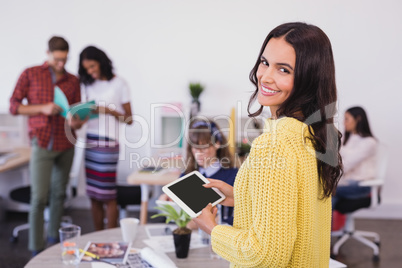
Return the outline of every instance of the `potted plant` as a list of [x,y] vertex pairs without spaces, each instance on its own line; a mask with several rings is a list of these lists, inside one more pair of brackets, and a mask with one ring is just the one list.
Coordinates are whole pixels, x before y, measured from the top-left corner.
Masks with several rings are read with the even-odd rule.
[[151,216],[151,218],[161,217],[162,216],[166,217],[166,223],[173,221],[175,222],[178,228],[173,231],[173,235],[176,254],[176,258],[187,258],[189,250],[190,243],[191,237],[191,229],[187,228],[187,224],[191,221],[191,217],[187,213],[182,210],[181,209],[179,213],[175,208],[168,204],[163,204],[154,208],[162,211],[161,213]]
[[204,86],[199,83],[190,83],[189,85],[190,93],[192,97],[192,102],[191,115],[193,116],[197,114],[200,110],[200,106],[199,97],[202,92],[203,92],[204,88]]
[[247,139],[245,137],[242,142],[237,144],[237,152],[239,156],[244,157],[248,155],[250,151],[251,147],[251,146]]

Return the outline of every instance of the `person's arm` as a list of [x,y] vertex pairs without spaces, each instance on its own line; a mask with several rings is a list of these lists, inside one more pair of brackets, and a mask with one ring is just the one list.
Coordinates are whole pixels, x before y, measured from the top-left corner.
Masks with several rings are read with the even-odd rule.
[[[284,267],[289,263],[297,233],[297,212],[298,200],[297,173],[296,169],[297,163],[295,153],[292,154],[290,149],[284,150],[277,150],[270,146],[260,149],[253,149],[247,161],[236,177],[236,191],[235,198],[244,197],[240,200],[236,198],[235,207],[235,226],[241,226],[241,228],[219,225],[214,226],[211,233],[213,250],[221,256],[231,262],[244,267]],[[285,159],[287,164],[283,167],[277,166],[276,160]],[[213,210],[204,217],[213,217]],[[266,157],[268,153],[275,155],[275,158]],[[212,220],[203,222],[210,225]],[[209,209],[207,207],[202,214]]]
[[80,118],[77,113],[73,116],[72,117],[71,113],[68,113],[66,118],[68,125],[72,128],[70,129],[76,130],[80,129],[89,119],[89,116],[88,116],[82,120]]
[[52,102],[48,102],[50,103],[42,104],[37,104],[25,105],[21,104],[19,105],[17,110],[17,114],[26,115],[37,115],[42,114],[48,116],[56,115],[63,111],[62,110],[59,106]]
[[341,154],[343,165],[344,173],[348,172],[357,166],[361,163],[366,159],[376,154],[377,147],[377,143],[374,138],[361,138],[361,139],[353,148],[349,148],[347,151],[341,150]]
[[41,104],[28,104],[26,105],[22,104],[23,99],[25,99],[28,95],[30,83],[29,77],[28,70],[25,70],[20,76],[17,82],[16,86],[12,95],[10,99],[10,113],[14,115],[20,114],[23,115],[37,115],[41,114],[49,116],[58,114],[62,110],[59,106],[52,102]]
[[109,114],[116,118],[118,121],[129,124],[130,126],[133,122],[131,108],[131,107],[130,103],[126,103],[122,105],[124,110],[124,114],[122,113],[120,113],[107,107],[101,106],[97,106],[96,111],[94,112],[100,113]]

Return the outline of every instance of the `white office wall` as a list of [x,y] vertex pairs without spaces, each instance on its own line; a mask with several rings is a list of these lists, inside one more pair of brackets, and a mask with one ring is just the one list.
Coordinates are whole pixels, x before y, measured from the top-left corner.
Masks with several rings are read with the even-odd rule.
[[[253,89],[248,79],[248,74],[254,63],[262,42],[269,31],[278,24],[290,21],[303,21],[318,25],[327,33],[332,42],[336,63],[340,115],[339,120],[341,126],[344,110],[352,105],[360,105],[367,109],[374,134],[381,141],[389,145],[391,155],[387,180],[384,190],[384,203],[402,204],[399,153],[402,146],[402,141],[399,137],[402,130],[399,108],[401,96],[402,70],[401,63],[402,55],[401,18],[402,3],[396,0],[377,1],[373,0],[339,1],[276,1],[258,0],[244,1],[224,0],[186,1],[148,0],[116,1],[82,0],[65,1],[53,0],[32,1],[24,0],[6,1],[0,0],[0,94],[0,112],[8,111],[8,101],[19,74],[25,67],[42,63],[46,58],[47,40],[53,35],[62,35],[69,41],[71,46],[67,69],[76,74],[79,52],[86,46],[92,44],[104,49],[113,61],[117,74],[126,79],[131,89],[133,109],[136,115],[150,122],[150,104],[164,102],[182,102],[186,107],[191,100],[188,91],[188,82],[199,81],[207,87],[201,97],[202,111],[211,114],[227,114],[237,102],[241,102],[243,115],[250,93]],[[139,124],[126,128],[131,140],[138,140],[142,134]],[[120,168],[121,176],[127,175],[130,171],[126,160]]]

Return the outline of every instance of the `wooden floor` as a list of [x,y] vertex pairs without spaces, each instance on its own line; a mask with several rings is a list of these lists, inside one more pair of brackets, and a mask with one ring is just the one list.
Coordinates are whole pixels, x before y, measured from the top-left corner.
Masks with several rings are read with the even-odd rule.
[[[380,263],[372,263],[372,250],[359,242],[354,240],[347,241],[341,249],[337,259],[345,264],[350,268],[372,268],[376,267],[391,268],[398,268],[402,267],[402,221],[398,220],[365,220],[361,219],[356,221],[356,229],[377,232],[381,235],[381,240]],[[8,212],[4,220],[0,224],[0,268],[22,268],[30,259],[30,253],[27,249],[28,231],[21,231],[18,242],[14,244],[8,241],[12,233],[12,229],[16,226],[27,222],[27,213]],[[74,223],[81,226],[83,234],[93,231],[92,221],[91,216],[89,211],[85,209],[69,209],[65,214],[70,215],[73,219]],[[129,216],[138,217],[138,212],[129,212]]]

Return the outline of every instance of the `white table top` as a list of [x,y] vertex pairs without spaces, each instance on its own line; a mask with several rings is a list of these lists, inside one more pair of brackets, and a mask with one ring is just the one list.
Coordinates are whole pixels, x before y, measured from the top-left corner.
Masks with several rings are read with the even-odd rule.
[[[223,259],[211,258],[211,252],[209,247],[203,248],[192,249],[191,248],[187,259],[177,259],[174,252],[170,253],[167,253],[168,257],[180,268],[218,268],[229,267],[229,262]],[[71,267],[63,264],[60,257],[61,251],[60,244],[56,244],[42,252],[31,260],[24,268],[62,268]],[[82,235],[79,242],[79,247],[84,248],[88,241],[97,242],[121,241],[122,237],[120,228],[114,228]],[[147,246],[143,241],[143,240],[148,238],[144,225],[139,225],[136,241],[134,243],[133,247],[138,248],[143,248]],[[330,261],[329,268],[347,267],[343,264],[331,259]],[[91,263],[80,263],[77,267],[83,268],[88,267],[92,267]],[[150,225],[156,226],[156,224],[147,224]]]
[[[211,250],[208,247],[204,248],[190,249],[188,258],[184,259],[177,259],[174,252],[166,254],[179,268],[214,268],[229,267],[229,262],[222,259],[211,259]],[[32,259],[30,261],[24,268],[62,268],[71,267],[63,264],[60,257],[61,253],[60,243],[50,247],[39,254]],[[88,241],[96,242],[119,241],[123,240],[120,228],[114,228],[82,235],[78,244],[80,248],[84,248]],[[139,225],[136,241],[134,243],[133,247],[138,248],[143,248],[147,246],[143,241],[143,240],[148,238],[145,230],[145,226]],[[91,263],[80,263],[78,267],[83,268],[88,267],[92,267]]]
[[138,171],[134,172],[128,176],[127,180],[128,184],[133,185],[147,184],[148,185],[158,185],[162,186],[167,184],[179,178],[181,171],[176,169],[168,170],[170,169],[164,169],[154,173],[150,172],[144,172]]
[[5,172],[24,165],[29,163],[31,149],[28,147],[23,147],[19,148],[16,148],[10,152],[16,154],[16,156],[7,160],[5,163],[0,165],[0,172]]

